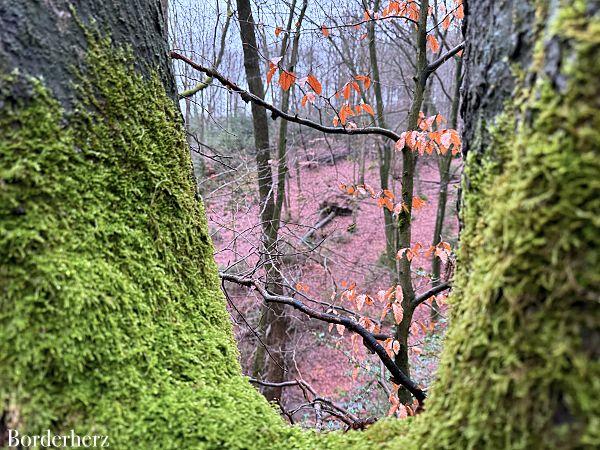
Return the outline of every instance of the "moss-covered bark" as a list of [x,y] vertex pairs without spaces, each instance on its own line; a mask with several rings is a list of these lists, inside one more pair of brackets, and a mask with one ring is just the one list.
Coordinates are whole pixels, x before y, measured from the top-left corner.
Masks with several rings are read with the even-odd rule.
[[[510,6],[478,1],[477,8],[500,8],[486,18],[498,22],[496,27],[487,27],[477,11],[471,11],[468,38],[469,79],[486,77],[485,85],[467,84],[467,113],[478,119],[467,135],[469,151],[463,192],[461,245],[453,299],[452,318],[439,371],[439,379],[431,393],[426,413],[415,422],[416,444],[422,448],[576,448],[599,446],[600,440],[600,364],[598,360],[599,324],[599,237],[596,231],[600,212],[600,131],[599,99],[596,85],[600,75],[600,20],[592,2],[516,2]],[[512,67],[512,80],[502,71],[475,72],[480,64],[491,63],[485,49],[491,45],[501,65]],[[504,53],[493,46],[494,40],[515,44]],[[518,40],[509,30],[530,30]],[[480,91],[482,96],[474,96],[472,90]]]
[[25,432],[72,429],[109,434],[115,448],[175,448],[212,447],[244,448],[243,442],[260,442],[266,437],[250,418],[260,416],[266,426],[278,423],[278,419],[241,376],[230,324],[221,295],[202,208],[196,200],[189,156],[177,111],[158,80],[144,80],[135,73],[125,54],[110,50],[106,41],[88,49],[88,68],[81,78],[76,112],[67,115],[40,82],[26,80],[16,75],[3,75],[0,121],[2,131],[0,203],[2,207],[0,249],[2,257],[0,317],[0,398],[4,409],[9,411],[8,424]]
[[[515,95],[493,114],[475,111],[488,122],[468,135],[469,151],[462,212],[464,226],[453,306],[453,315],[438,377],[423,414],[411,421],[383,421],[364,432],[320,436],[287,426],[241,375],[231,328],[219,286],[202,207],[198,202],[180,117],[159,76],[150,69],[138,72],[129,53],[93,36],[80,47],[76,93],[66,113],[46,81],[2,68],[0,88],[0,393],[6,424],[27,433],[45,431],[110,434],[112,449],[240,448],[250,449],[407,448],[580,448],[600,445],[598,335],[598,217],[600,213],[600,120],[597,90],[600,31],[597,3],[581,0],[572,4],[536,2],[536,24],[530,14],[532,66],[513,64]],[[475,44],[466,54],[473,61],[484,56]]]

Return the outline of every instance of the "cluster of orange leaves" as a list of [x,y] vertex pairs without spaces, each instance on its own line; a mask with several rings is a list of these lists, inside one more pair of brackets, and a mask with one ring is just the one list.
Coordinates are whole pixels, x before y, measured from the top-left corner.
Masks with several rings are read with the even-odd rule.
[[[386,208],[391,212],[398,214],[402,211],[408,212],[410,211],[405,202],[399,202],[394,204],[395,197],[394,193],[387,189],[381,190],[377,193],[374,188],[368,184],[352,184],[348,185],[344,183],[340,183],[339,187],[345,194],[356,196],[363,195],[367,195],[374,199],[376,199],[378,207]],[[413,196],[411,206],[413,211],[417,211],[425,206],[426,202],[418,196]]]
[[411,247],[400,249],[397,253],[396,258],[401,260],[405,255],[409,262],[422,254],[426,257],[430,257],[433,255],[439,258],[444,263],[446,263],[452,252],[450,244],[446,242],[442,241],[435,246],[431,245],[425,251],[422,244],[418,242]]
[[[340,296],[340,300],[344,303],[351,303],[355,311],[359,312],[367,305],[371,306],[377,303],[383,304],[383,308],[378,322],[365,316],[359,318],[358,323],[371,333],[376,334],[381,332],[381,324],[391,310],[395,324],[402,323],[404,310],[402,304],[404,297],[402,289],[400,285],[393,286],[386,290],[380,290],[375,297],[367,294],[359,294],[355,283],[350,283],[343,281],[341,286],[345,289]],[[400,350],[400,343],[392,337],[383,340],[382,345],[392,359]],[[420,331],[424,334],[433,331],[435,325],[432,321],[427,325],[421,321],[416,321],[411,324],[411,333],[417,335]],[[352,334],[351,339],[352,350],[358,359],[363,359],[364,353],[360,352],[362,338],[357,334]],[[335,325],[338,334],[343,338],[345,330],[343,325],[330,323],[329,328],[330,333]],[[419,355],[423,352],[418,346],[410,346],[409,351],[415,355]],[[444,295],[432,296],[441,304],[445,299]],[[359,371],[355,369],[353,379],[357,377]],[[336,311],[332,308],[331,313],[337,315]],[[336,299],[333,293],[332,300]]]
[[435,151],[439,154],[445,155],[451,147],[453,155],[459,154],[461,147],[461,141],[460,136],[457,130],[444,128],[435,130],[433,129],[434,125],[440,126],[445,120],[442,115],[438,114],[433,116],[425,117],[424,113],[420,112],[418,126],[420,130],[406,131],[400,134],[400,138],[395,145],[396,150],[401,151],[406,147],[423,155],[424,153],[431,154]]
[[[358,323],[371,333],[376,334],[381,332],[381,324],[391,310],[395,324],[402,323],[404,310],[402,304],[404,298],[403,291],[400,285],[396,285],[384,290],[379,290],[376,296],[358,293],[356,283],[352,282],[342,281],[341,286],[343,290],[339,298],[342,303],[351,303],[355,311],[360,312],[366,306],[372,306],[378,303],[384,305],[378,322],[366,316],[359,316]],[[397,392],[400,386],[392,383],[393,387],[389,399],[391,405],[388,415],[396,413],[401,417],[413,416],[417,406],[416,400],[412,405],[403,405],[398,401]],[[424,335],[434,330],[435,326],[434,321],[427,324],[422,321],[414,321],[410,326],[411,334],[416,335],[420,332]],[[383,340],[382,345],[392,359],[400,350],[400,343],[392,337]],[[350,339],[352,351],[359,360],[364,359],[365,353],[360,351],[362,347],[361,343],[362,339],[359,334],[352,334]],[[438,256],[444,254],[448,255],[451,251],[450,245],[442,241],[438,246],[429,248],[425,253],[430,255],[434,253]],[[345,330],[343,325],[330,323],[328,332],[332,332],[334,325],[338,334],[343,338]],[[422,244],[416,244],[410,249],[405,249],[415,255],[419,254],[422,248]],[[419,346],[411,345],[408,351],[417,356],[423,352]],[[445,293],[430,297],[440,304],[444,303],[446,297]],[[359,365],[353,370],[352,377],[356,382],[359,372]],[[297,290],[309,290],[299,283],[297,283]],[[335,315],[339,313],[333,308],[329,311]],[[333,292],[331,300],[335,300],[336,294]]]
[[[361,90],[359,83],[360,81],[363,85],[363,89],[366,90],[371,86],[371,80],[369,76],[365,75],[356,75],[353,80],[349,81],[339,90],[335,93],[335,97],[338,98],[343,97],[346,101],[333,119],[334,126],[336,126],[340,123],[345,127],[349,117],[360,114],[363,111],[372,116],[376,115],[371,105],[361,102],[353,107],[349,102],[352,92],[356,92],[360,96]],[[349,122],[347,127],[351,129],[356,129],[356,124]]]
[[400,402],[397,395],[397,392],[400,386],[393,383],[392,382],[393,388],[388,399],[391,405],[387,415],[390,416],[396,414],[398,418],[403,419],[409,416],[414,416],[418,407],[418,403],[416,399],[413,401],[412,405],[405,405]]
[[297,282],[295,286],[296,290],[300,292],[308,293],[309,291],[309,287],[307,284],[299,282]]
[[[286,91],[290,89],[297,82],[300,86],[304,86],[307,82],[316,95],[320,95],[322,92],[322,86],[319,80],[314,75],[310,74],[306,77],[298,79],[296,74],[282,69],[280,75],[278,82],[282,89]],[[269,59],[269,69],[267,72],[267,84],[270,84],[274,76],[278,69],[278,65],[282,58],[283,57],[277,57]],[[303,106],[307,101],[303,99]],[[312,102],[314,102],[314,93]]]
[[419,18],[419,5],[414,1],[390,1],[383,9],[381,13],[370,11],[365,11],[364,16],[364,21],[376,20],[391,17],[397,17],[401,18],[403,17],[416,22]]
[[[306,93],[301,100],[301,106],[305,107],[307,103],[314,104],[317,96],[322,94],[322,85],[315,75],[311,74],[302,78],[298,78],[296,74],[285,70],[281,70],[278,82],[282,89],[286,91],[290,89],[295,83],[302,87],[307,83],[312,90]],[[333,120],[335,127],[340,123],[345,127],[350,116],[358,115],[363,111],[372,116],[375,115],[374,109],[369,105],[362,102],[352,107],[348,101],[341,108]],[[353,90],[360,94],[361,90],[359,82],[363,83],[363,89],[368,89],[371,85],[371,80],[369,76],[365,75],[356,75],[353,80],[346,83],[340,90],[335,93],[336,98],[343,96],[344,100],[349,100]],[[267,72],[267,84],[271,83],[273,78],[279,67],[278,65],[283,57],[277,57],[269,60],[269,69]],[[348,128],[357,128],[356,124],[352,123],[348,123]]]

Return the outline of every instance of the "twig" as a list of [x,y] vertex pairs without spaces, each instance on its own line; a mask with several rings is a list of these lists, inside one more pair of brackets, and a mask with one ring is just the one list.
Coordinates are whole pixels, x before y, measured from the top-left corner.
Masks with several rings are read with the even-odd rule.
[[415,308],[419,305],[427,300],[431,297],[450,288],[451,284],[447,282],[434,287],[422,294],[415,298],[412,302],[412,307]]
[[464,49],[465,44],[466,43],[462,42],[437,59],[432,62],[426,66],[425,71],[428,75],[432,73],[449,59],[455,55],[459,52]]

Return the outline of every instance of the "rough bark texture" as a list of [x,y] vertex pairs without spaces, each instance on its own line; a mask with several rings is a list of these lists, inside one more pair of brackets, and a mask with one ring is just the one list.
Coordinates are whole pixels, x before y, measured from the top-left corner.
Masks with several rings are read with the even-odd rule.
[[[535,16],[521,1],[493,11],[493,0],[481,0],[469,13],[467,59],[470,80],[484,75],[474,73],[492,38],[502,47],[519,18],[524,29],[535,30],[521,51],[507,54],[505,69],[513,74],[505,101],[489,97],[494,81],[488,73],[479,102],[470,91],[465,111],[487,121],[467,131],[469,152],[463,194],[463,227],[451,322],[438,376],[423,413],[413,420],[379,422],[365,432],[331,433],[324,436],[286,426],[241,375],[229,320],[221,294],[202,207],[196,200],[189,155],[178,112],[157,75],[148,67],[140,74],[134,69],[131,55],[89,33],[78,48],[80,73],[58,72],[77,82],[70,114],[64,111],[52,90],[22,73],[10,74],[19,61],[0,70],[0,398],[4,424],[34,435],[44,431],[110,434],[112,449],[461,449],[599,448],[600,442],[600,379],[598,319],[600,182],[600,124],[597,82],[600,77],[600,8],[597,1],[535,2]],[[478,24],[495,16],[499,29]],[[128,20],[137,20],[151,10],[138,9]],[[4,47],[13,38],[3,33]],[[38,14],[54,14],[50,7]]]
[[511,65],[515,64],[522,68],[527,68],[531,62],[534,40],[534,21],[535,9],[533,1],[500,0],[496,1],[466,2],[468,13],[464,22],[465,38],[468,47],[465,53],[468,57],[468,67],[463,84],[466,88],[462,103],[462,115],[465,122],[463,134],[463,153],[465,157],[469,151],[484,153],[488,149],[489,137],[487,123],[493,123],[494,118],[504,109],[505,103],[513,92],[515,85],[515,77]]
[[[400,344],[400,348],[395,357],[395,364],[410,378],[410,368],[408,339],[414,313],[413,301],[415,297],[415,293],[412,280],[411,263],[405,255],[397,264],[397,281],[402,288],[403,296],[402,304],[403,312],[403,317],[400,323],[395,326],[394,337]],[[412,203],[414,191],[414,180],[417,156],[406,144],[402,151],[402,167],[401,198],[403,206],[398,215],[396,233],[396,252],[403,248],[409,248],[412,244]],[[429,0],[421,0],[419,22],[415,33],[416,37],[417,57],[414,80],[414,92],[407,120],[407,130],[418,130],[419,114],[422,108],[427,82],[427,75],[425,69],[427,65],[426,47],[427,23]],[[405,404],[410,404],[413,398],[406,389],[400,388],[398,393],[400,401]]]
[[17,67],[24,73],[44,78],[45,84],[64,105],[72,98],[72,65],[80,67],[82,60],[82,51],[87,45],[83,29],[75,23],[79,20],[88,25],[93,19],[98,23],[100,32],[112,36],[113,42],[130,44],[136,51],[135,67],[146,74],[149,67],[158,70],[169,95],[175,98],[175,85],[169,71],[166,40],[160,37],[166,35],[166,12],[160,2],[149,0],[129,0],[125,2],[117,0],[87,1],[50,0],[26,1],[0,0],[0,71],[7,73]]
[[415,443],[422,448],[591,448],[600,444],[599,405],[593,399],[600,395],[598,352],[599,235],[593,231],[600,211],[598,150],[600,146],[597,82],[600,72],[600,23],[597,1],[506,2],[488,1],[470,2],[466,32],[467,91],[463,109],[466,131],[467,163],[463,186],[461,246],[455,283],[451,321],[436,384],[431,393],[426,413],[415,422],[415,430],[425,432]]
[[112,449],[241,448],[273,448],[272,442],[296,431],[286,429],[257,391],[241,375],[230,322],[220,288],[203,208],[196,198],[195,182],[180,115],[172,98],[174,91],[161,28],[154,24],[160,2],[99,2],[95,0],[73,2],[74,10],[58,21],[56,10],[70,11],[63,2],[19,2],[3,2],[0,11],[2,62],[0,73],[0,381],[0,431],[15,427],[22,434],[40,434],[48,428],[54,433],[109,434]]

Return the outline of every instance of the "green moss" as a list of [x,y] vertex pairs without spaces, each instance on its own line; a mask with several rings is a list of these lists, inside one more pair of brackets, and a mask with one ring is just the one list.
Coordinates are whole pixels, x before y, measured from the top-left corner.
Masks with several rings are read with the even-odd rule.
[[[0,285],[0,400],[19,416],[16,423],[23,432],[75,429],[108,433],[115,448],[245,448],[247,442],[268,443],[270,430],[283,427],[278,417],[241,376],[229,320],[220,291],[202,207],[195,199],[195,183],[191,176],[191,164],[178,113],[157,79],[145,81],[134,73],[127,53],[108,49],[108,42],[95,42],[90,47],[86,72],[81,74],[77,110],[67,115],[37,80],[25,81],[17,74],[2,77],[0,121],[0,200],[2,215],[0,223],[0,253],[2,257]],[[255,427],[259,415],[265,427]]]
[[430,396],[426,413],[419,417],[407,440],[400,440],[397,447],[477,449],[576,448],[600,446],[600,363],[597,356],[599,320],[597,294],[600,284],[599,246],[600,188],[600,119],[596,80],[600,79],[600,32],[598,19],[587,19],[582,1],[562,9],[550,32],[543,30],[544,39],[568,39],[569,50],[564,51],[560,73],[568,82],[565,88],[555,84],[545,70],[544,47],[540,43],[536,57],[537,81],[533,87],[522,86],[497,120],[486,155],[470,154],[467,164],[459,268],[456,277],[451,320],[437,382]]

